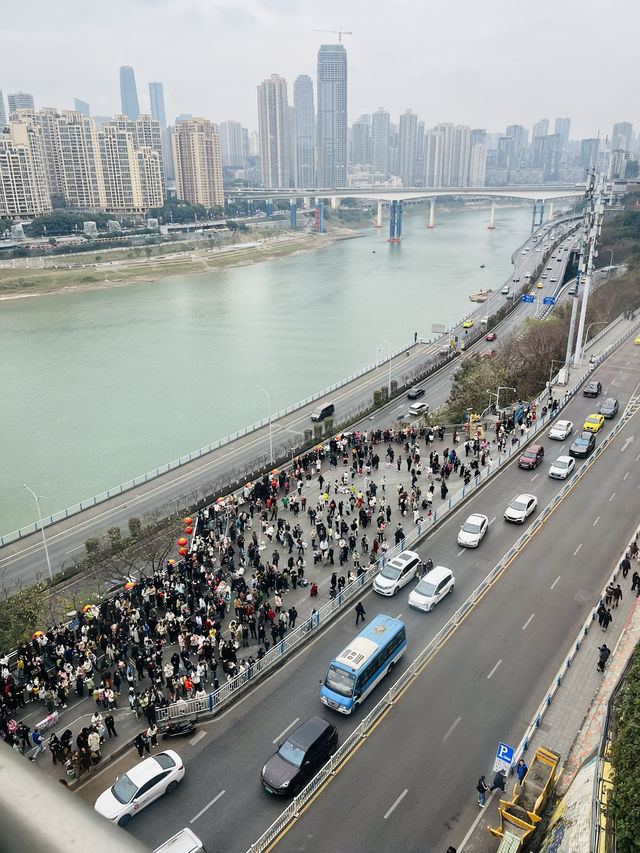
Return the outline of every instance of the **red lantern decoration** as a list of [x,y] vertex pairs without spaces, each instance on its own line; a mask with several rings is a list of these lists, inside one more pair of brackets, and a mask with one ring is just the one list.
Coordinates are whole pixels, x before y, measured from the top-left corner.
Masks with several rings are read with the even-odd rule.
[[193,533],[193,529],[191,526],[187,526],[184,531],[185,533],[185,534],[189,535]]
[[186,556],[188,553],[188,549],[185,547],[181,547],[178,551],[179,555],[182,556]]
[[183,547],[187,545],[188,544],[188,540],[186,538],[182,537],[177,540],[177,544],[181,547]]
[[183,520],[183,524],[186,525],[191,525],[192,523],[192,518],[190,517],[185,517]]

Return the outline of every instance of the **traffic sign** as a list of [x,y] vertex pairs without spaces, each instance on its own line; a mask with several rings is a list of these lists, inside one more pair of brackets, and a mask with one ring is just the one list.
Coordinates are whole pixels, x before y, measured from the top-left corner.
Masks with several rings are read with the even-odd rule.
[[532,294],[523,294],[522,297],[522,302],[525,303],[533,303],[534,301],[534,295]]
[[554,305],[556,300],[555,301],[555,297],[544,297],[543,300],[543,304],[548,305]]
[[493,771],[496,772],[503,769],[507,772],[512,765],[515,749],[501,742],[500,742],[497,749],[496,756],[493,767]]

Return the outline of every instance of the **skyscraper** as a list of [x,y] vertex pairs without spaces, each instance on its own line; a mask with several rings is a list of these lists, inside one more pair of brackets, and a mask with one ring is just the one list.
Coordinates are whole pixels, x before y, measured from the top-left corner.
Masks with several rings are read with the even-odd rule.
[[7,118],[5,109],[4,96],[2,91],[0,89],[0,129],[7,124]]
[[263,186],[268,188],[287,187],[291,185],[290,167],[291,163],[290,144],[290,116],[287,95],[287,82],[277,74],[273,74],[257,87],[261,169]]
[[404,187],[415,186],[416,161],[417,139],[417,129],[418,125],[417,116],[410,111],[412,110],[408,110],[400,117],[399,128],[399,167],[398,172]]
[[134,71],[132,67],[123,65],[120,69],[121,113],[132,119],[137,119],[140,113]]
[[558,117],[555,121],[554,129],[554,133],[560,137],[562,149],[566,149],[568,143],[570,130],[571,120],[569,117],[562,118]]
[[354,121],[351,131],[350,162],[352,166],[363,166],[371,163],[371,119],[370,115],[362,115],[358,120]]
[[487,149],[485,143],[476,143],[471,146],[471,151],[469,173],[469,187],[481,187],[485,186],[487,157]]
[[219,128],[221,146],[222,166],[236,169],[240,169],[244,167],[246,158],[245,153],[243,128],[240,122],[236,121],[228,121],[220,123]]
[[177,197],[193,205],[201,204],[208,208],[224,204],[224,197],[220,137],[214,124],[204,118],[189,118],[176,123],[172,135],[176,189]]
[[468,185],[471,148],[470,140],[471,136],[470,126],[456,126],[454,129],[452,158],[452,168],[450,186],[466,187]]
[[317,164],[317,183],[319,187],[333,188],[346,186],[347,180],[347,57],[344,45],[322,45],[318,51],[317,74],[317,137],[318,141]]
[[631,150],[633,135],[633,125],[629,122],[621,122],[613,125],[612,133],[611,148],[613,150],[620,150],[627,151]]
[[87,117],[90,117],[90,105],[86,102],[78,98],[74,98],[74,111],[78,112]]
[[372,165],[374,174],[379,175],[382,180],[387,180],[389,176],[389,145],[390,123],[390,115],[383,107],[379,107],[377,111],[372,115],[371,145],[372,147]]
[[581,140],[580,149],[580,165],[586,170],[593,168],[596,166],[600,141],[599,138],[587,138]]
[[295,135],[296,157],[296,187],[313,187],[315,183],[315,118],[313,84],[311,78],[307,75],[299,75],[294,83]]
[[106,203],[105,207],[108,212],[141,214],[155,207],[161,207],[163,203],[162,176],[162,155],[148,146],[136,147],[133,134],[118,119],[124,118],[120,116],[105,125],[98,134]]
[[7,95],[9,110],[9,114],[18,109],[34,109],[34,99],[32,94],[20,92]]
[[158,121],[162,130],[166,129],[166,118],[163,89],[163,84],[160,82],[149,82],[149,89],[151,112],[152,117]]
[[42,148],[40,131],[31,118],[26,117],[15,120],[10,120],[9,125],[0,130],[0,217],[19,219],[26,216],[31,217],[50,213],[52,209]]
[[147,147],[158,152],[160,163],[162,187],[166,188],[164,169],[164,156],[162,132],[159,121],[148,114],[140,114],[136,120],[129,119],[124,115],[117,115],[103,126],[115,126],[119,129],[128,132],[132,137],[134,148],[140,148]]
[[549,119],[543,119],[533,125],[532,138],[547,136],[549,132]]

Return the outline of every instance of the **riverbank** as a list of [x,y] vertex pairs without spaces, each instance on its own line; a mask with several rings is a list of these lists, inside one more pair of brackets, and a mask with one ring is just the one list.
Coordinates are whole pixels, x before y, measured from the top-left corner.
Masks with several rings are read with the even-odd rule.
[[55,260],[59,267],[45,267],[43,258],[43,267],[34,268],[0,269],[0,301],[54,294],[66,294],[84,291],[109,289],[139,283],[157,282],[174,276],[199,275],[219,270],[250,265],[319,250],[341,241],[365,236],[357,230],[341,226],[331,229],[324,234],[292,232],[243,243],[220,246],[189,247],[181,251],[178,243],[173,253],[151,257],[130,257],[134,254],[129,248],[110,253],[109,261],[85,258],[82,264],[78,255],[58,256]]

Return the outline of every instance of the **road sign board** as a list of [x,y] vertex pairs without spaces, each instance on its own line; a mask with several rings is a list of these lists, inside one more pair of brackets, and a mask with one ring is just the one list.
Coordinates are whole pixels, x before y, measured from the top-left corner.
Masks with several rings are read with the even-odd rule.
[[548,305],[554,305],[556,300],[555,301],[555,297],[544,297],[543,300],[543,304]]
[[496,756],[493,767],[493,772],[503,769],[507,772],[512,765],[515,749],[501,742],[500,742],[497,749]]
[[523,294],[522,297],[522,302],[527,303],[533,303],[534,301],[534,295],[532,294]]

